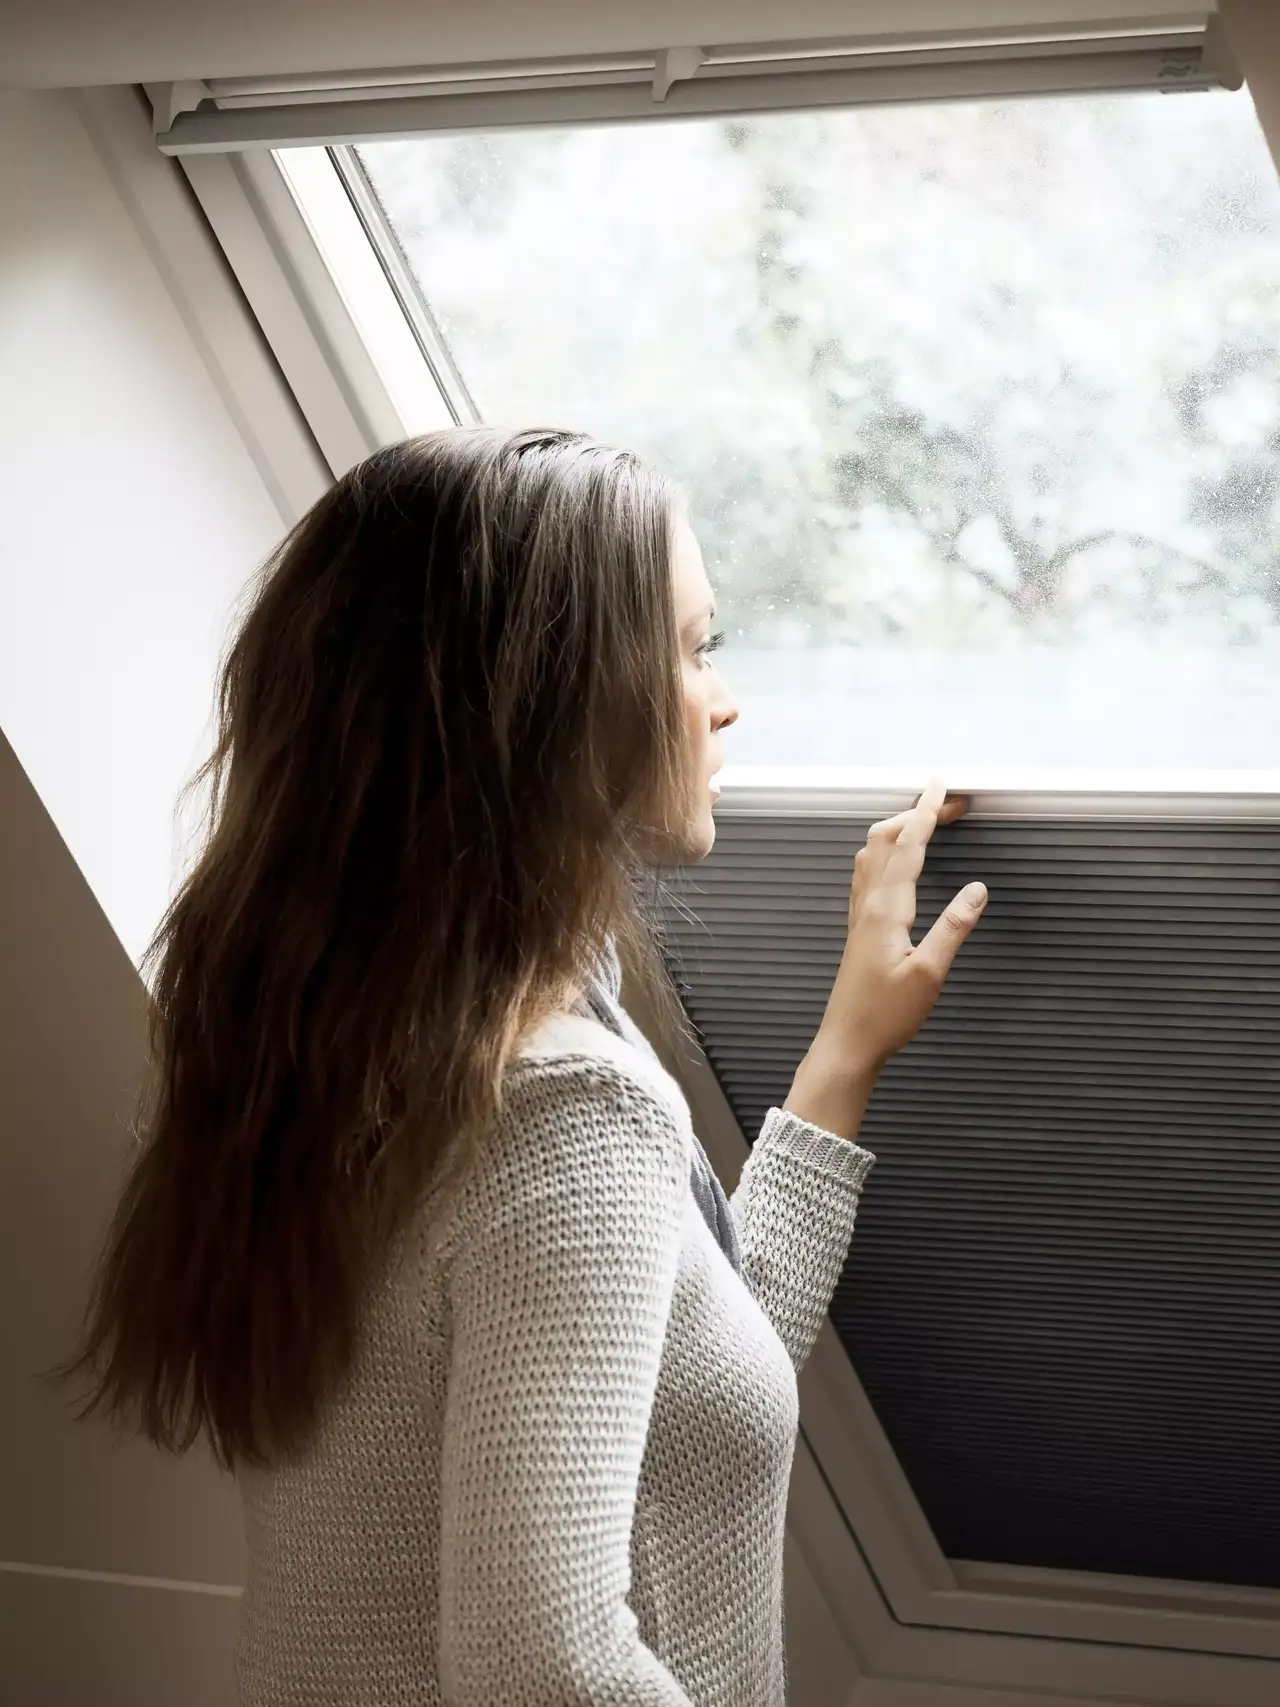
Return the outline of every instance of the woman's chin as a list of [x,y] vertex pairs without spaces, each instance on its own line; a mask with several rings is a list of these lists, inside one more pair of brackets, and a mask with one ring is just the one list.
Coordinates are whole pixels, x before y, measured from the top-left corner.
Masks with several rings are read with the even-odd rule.
[[696,821],[690,825],[687,849],[680,863],[687,864],[697,863],[707,857],[713,850],[716,838],[716,826],[710,803],[698,816]]
[[709,797],[677,828],[669,822],[661,832],[653,832],[646,839],[645,862],[656,866],[678,867],[698,863],[711,853],[716,839],[716,827]]

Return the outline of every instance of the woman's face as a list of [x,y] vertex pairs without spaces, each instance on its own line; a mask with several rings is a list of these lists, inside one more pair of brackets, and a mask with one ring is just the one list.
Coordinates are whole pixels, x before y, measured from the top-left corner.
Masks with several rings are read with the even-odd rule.
[[737,702],[710,659],[718,639],[713,633],[714,599],[697,541],[687,521],[680,520],[675,530],[672,564],[674,600],[689,747],[690,798],[673,853],[676,863],[693,863],[705,857],[713,847],[716,833],[711,809],[719,790],[713,778],[724,762],[718,733],[738,719]]

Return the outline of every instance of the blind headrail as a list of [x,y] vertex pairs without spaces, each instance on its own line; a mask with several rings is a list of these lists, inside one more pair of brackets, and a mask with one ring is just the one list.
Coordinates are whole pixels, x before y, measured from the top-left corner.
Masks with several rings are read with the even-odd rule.
[[1017,32],[956,32],[924,41],[910,38],[671,47],[653,51],[523,61],[215,80],[150,86],[158,146],[170,154],[357,143],[403,136],[517,128],[562,127],[920,101],[1153,90],[1174,91],[1239,88],[1241,81],[1214,15],[1201,22],[1151,27],[1042,28]]

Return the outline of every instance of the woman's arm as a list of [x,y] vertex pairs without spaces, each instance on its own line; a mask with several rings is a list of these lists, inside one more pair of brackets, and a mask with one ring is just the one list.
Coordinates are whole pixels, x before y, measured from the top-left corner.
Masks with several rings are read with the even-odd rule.
[[780,1336],[798,1372],[818,1335],[847,1254],[862,1185],[875,1160],[871,1153],[785,1111],[773,1109],[767,1117],[729,1204],[739,1233],[744,1279]]
[[627,1600],[631,1530],[637,1487],[674,1285],[690,1166],[690,1136],[655,1095],[608,1063],[572,1058],[511,1075],[500,1142],[483,1159],[465,1190],[451,1244],[453,1344],[444,1433],[440,1631],[442,1679],[451,1707],[533,1704],[545,1707],[692,1707],[683,1688],[639,1637]]
[[854,1142],[883,1063],[915,1035],[933,1007],[960,945],[979,919],[987,899],[983,885],[970,885],[954,899],[917,948],[909,936],[916,914],[916,884],[934,828],[963,814],[965,801],[946,801],[943,785],[933,782],[913,809],[874,826],[855,860],[846,946],[823,1020],[793,1083],[783,1111],[771,1110],[731,1202],[742,1248],[745,1276],[800,1369],[816,1338],[847,1255],[861,1188],[875,1158]]

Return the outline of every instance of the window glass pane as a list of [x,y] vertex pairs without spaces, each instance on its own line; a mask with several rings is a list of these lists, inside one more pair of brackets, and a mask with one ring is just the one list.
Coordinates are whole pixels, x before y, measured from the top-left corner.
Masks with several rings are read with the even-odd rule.
[[689,495],[728,636],[722,662],[745,707],[730,753],[736,763],[1125,769],[1276,768],[1280,748],[1280,187],[1245,93],[921,106],[375,144],[359,152],[418,282],[485,417],[507,425],[573,425],[637,449],[677,476]]

